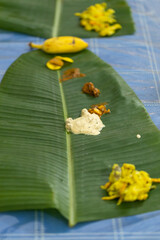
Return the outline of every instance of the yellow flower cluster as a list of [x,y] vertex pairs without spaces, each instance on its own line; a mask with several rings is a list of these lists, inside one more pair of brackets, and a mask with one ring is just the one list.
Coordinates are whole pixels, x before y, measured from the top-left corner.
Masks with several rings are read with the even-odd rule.
[[101,188],[106,190],[107,191],[109,196],[104,197],[101,199],[106,200],[111,200],[117,198],[119,198],[117,205],[121,204],[121,202],[125,201],[127,202],[139,200],[144,200],[148,198],[148,192],[152,189],[156,187],[151,184],[154,182],[160,183],[160,179],[152,179],[147,172],[143,171],[138,171],[136,170],[134,165],[125,163],[121,168],[120,168],[118,164],[114,164],[112,168],[112,172],[110,173],[109,180],[104,186],[101,186]]
[[96,4],[89,7],[84,11],[81,13],[75,13],[75,15],[80,17],[81,19],[80,23],[87,31],[91,31],[93,30],[99,33],[100,36],[110,36],[114,34],[116,30],[120,29],[123,27],[119,24],[118,24],[116,20],[114,15],[115,11],[112,9],[108,8],[106,11],[107,5],[106,3],[102,3],[100,4]]

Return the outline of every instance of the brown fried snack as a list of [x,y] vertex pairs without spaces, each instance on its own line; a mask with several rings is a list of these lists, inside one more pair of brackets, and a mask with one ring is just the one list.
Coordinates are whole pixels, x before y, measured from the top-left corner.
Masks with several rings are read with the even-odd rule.
[[88,109],[88,112],[92,114],[94,113],[98,115],[100,117],[104,114],[106,114],[111,113],[110,109],[106,109],[106,103],[99,103],[101,104],[97,104],[90,106],[92,107]]
[[83,92],[95,97],[98,97],[100,93],[100,91],[97,87],[96,89],[94,85],[92,82],[89,82],[85,83],[82,89]]
[[77,78],[87,76],[85,74],[81,73],[80,74],[80,69],[78,68],[74,68],[66,70],[62,76],[61,82],[62,81],[66,81],[73,78]]

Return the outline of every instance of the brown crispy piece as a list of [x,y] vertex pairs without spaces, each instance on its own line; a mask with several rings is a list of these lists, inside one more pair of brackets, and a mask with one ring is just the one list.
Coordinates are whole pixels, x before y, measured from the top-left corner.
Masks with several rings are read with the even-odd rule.
[[82,89],[83,92],[95,97],[98,97],[100,93],[100,91],[97,87],[96,89],[94,85],[92,82],[89,82],[85,83]]
[[88,109],[88,112],[92,114],[94,113],[98,115],[100,118],[103,114],[107,114],[111,113],[110,109],[106,109],[106,106],[102,103],[103,104],[92,105],[91,108]]
[[55,57],[53,58],[50,60],[49,59],[49,63],[54,64],[59,66],[63,66],[64,64],[62,60]]
[[61,81],[65,81],[73,78],[77,78],[87,76],[85,74],[81,73],[80,74],[80,69],[78,68],[74,68],[66,70],[62,76],[62,77]]

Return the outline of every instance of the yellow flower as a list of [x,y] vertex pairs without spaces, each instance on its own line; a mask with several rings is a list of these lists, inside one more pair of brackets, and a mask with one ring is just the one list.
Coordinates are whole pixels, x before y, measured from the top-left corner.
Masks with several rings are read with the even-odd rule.
[[148,173],[144,171],[137,171],[134,165],[132,164],[126,164],[126,163],[120,168],[119,164],[114,164],[112,168],[112,172],[110,173],[109,180],[104,186],[101,186],[101,188],[107,191],[109,196],[103,197],[101,198],[104,200],[111,200],[117,198],[119,198],[117,205],[121,204],[121,202],[125,201],[127,202],[139,200],[144,200],[148,198],[148,192],[156,186],[152,185],[153,181],[154,182],[160,183],[160,179],[159,178],[155,179],[150,177]]
[[57,56],[49,60],[46,64],[47,68],[51,70],[57,70],[61,69],[64,64],[63,60],[64,61],[68,62],[73,63],[73,60],[71,58],[65,57]]
[[110,36],[114,34],[117,30],[122,28],[123,27],[119,24],[113,24],[117,22],[114,15],[115,11],[114,10],[110,8],[106,10],[107,5],[106,3],[102,3],[100,4],[96,4],[89,7],[84,11],[81,13],[75,13],[75,15],[80,17],[81,18],[80,23],[87,31],[91,31],[93,30],[99,33],[100,36]]

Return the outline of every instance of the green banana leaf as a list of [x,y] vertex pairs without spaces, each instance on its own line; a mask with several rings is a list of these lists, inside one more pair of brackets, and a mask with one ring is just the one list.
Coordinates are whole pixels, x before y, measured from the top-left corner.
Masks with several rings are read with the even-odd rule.
[[84,11],[88,7],[96,3],[107,2],[108,6],[112,8],[116,11],[116,17],[118,22],[122,25],[122,29],[117,32],[114,36],[118,36],[122,35],[133,34],[135,30],[133,21],[131,15],[130,7],[128,5],[125,0],[113,0],[109,1],[103,0],[19,0],[21,1],[13,0],[0,0],[0,28],[3,29],[20,32],[42,37],[47,38],[55,36],[65,36],[65,35],[81,37],[86,38],[94,37],[98,37],[98,33],[94,32],[89,32],[85,30],[80,24],[79,17],[75,16],[74,13]]
[[[131,215],[159,209],[160,185],[149,193],[149,197],[146,201],[126,202],[117,207],[117,200],[103,201],[100,197],[108,195],[99,187],[107,182],[113,164],[131,163],[136,165],[137,169],[147,171],[151,177],[160,177],[160,132],[150,118],[144,106],[132,90],[118,74],[111,67],[87,49],[77,54],[65,54],[75,60],[73,64],[68,63],[59,71],[52,71],[46,68],[45,64],[52,56],[37,50],[20,56],[8,69],[0,86],[0,211],[26,209],[35,209],[56,208],[68,219],[71,226],[79,222]],[[107,102],[112,114],[102,116],[102,120],[106,127],[101,132],[99,136],[76,135],[65,132],[65,117],[77,118],[83,108],[88,108],[93,104]],[[59,80],[64,71],[77,66],[86,76],[82,78],[75,78],[62,83]],[[100,97],[96,98],[83,94],[81,90],[84,84],[90,81],[101,91]],[[141,135],[140,139],[136,138],[137,133]]]

